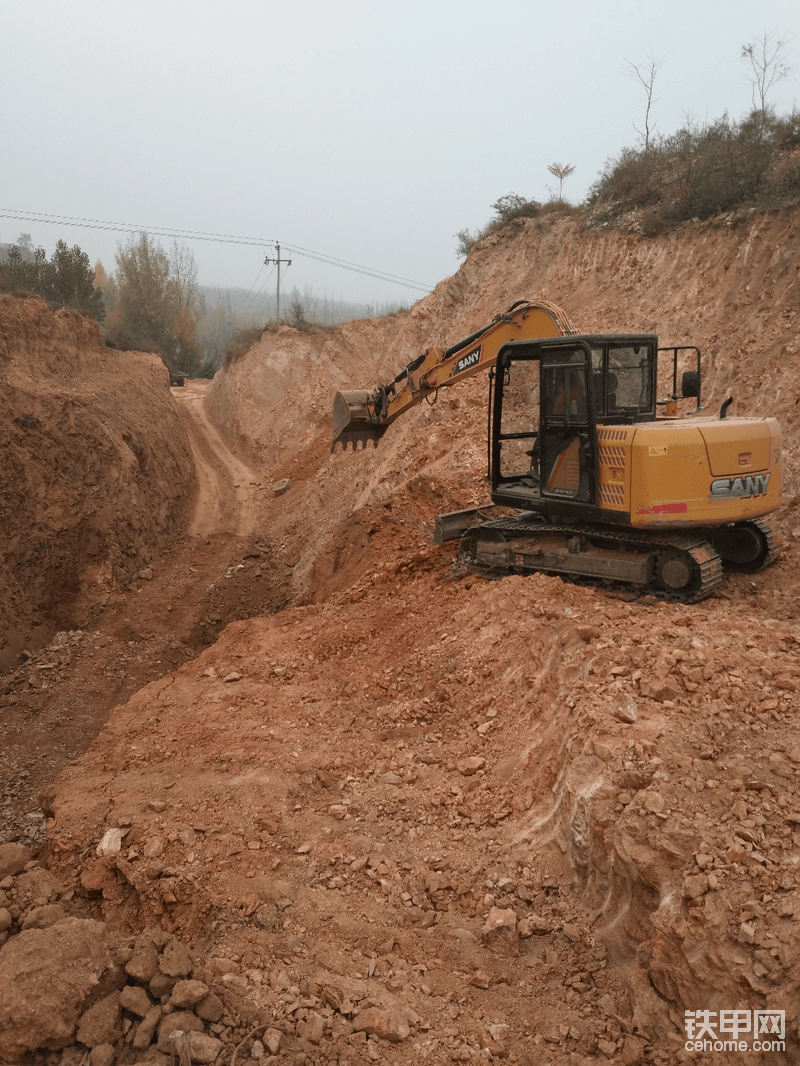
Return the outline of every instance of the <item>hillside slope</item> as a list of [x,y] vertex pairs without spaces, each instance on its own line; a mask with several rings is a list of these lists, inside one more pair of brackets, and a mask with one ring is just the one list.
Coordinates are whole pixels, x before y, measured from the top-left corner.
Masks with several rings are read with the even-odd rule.
[[327,333],[299,334],[288,327],[265,335],[233,366],[218,373],[206,395],[208,414],[272,476],[291,476],[298,484],[276,507],[276,533],[295,553],[294,591],[319,598],[320,556],[328,556],[323,568],[337,568],[342,542],[363,508],[382,507],[392,499],[394,519],[418,532],[430,527],[433,513],[484,502],[486,375],[439,394],[435,406],[421,405],[392,425],[377,450],[326,457],[333,395],[339,389],[368,387],[390,379],[428,344],[453,344],[522,298],[546,298],[565,308],[579,332],[657,332],[662,344],[697,344],[704,356],[704,404],[711,412],[732,394],[732,414],[775,415],[782,423],[787,496],[793,499],[800,476],[800,339],[800,210],[685,225],[653,240],[615,231],[589,231],[573,219],[520,220],[475,247],[459,271],[406,313],[386,319],[351,323]]

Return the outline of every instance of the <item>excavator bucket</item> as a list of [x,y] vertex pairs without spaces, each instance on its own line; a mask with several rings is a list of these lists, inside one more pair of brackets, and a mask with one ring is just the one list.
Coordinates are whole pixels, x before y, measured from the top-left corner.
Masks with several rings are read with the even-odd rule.
[[387,427],[372,423],[369,419],[368,401],[372,394],[370,390],[353,390],[335,393],[333,408],[331,452],[335,450],[337,444],[341,442],[346,450],[350,443],[355,451],[361,441],[365,448],[370,440],[375,446]]

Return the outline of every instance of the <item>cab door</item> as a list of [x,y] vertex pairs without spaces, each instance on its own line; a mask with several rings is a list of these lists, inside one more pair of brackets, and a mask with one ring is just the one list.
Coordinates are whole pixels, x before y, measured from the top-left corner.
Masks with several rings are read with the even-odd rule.
[[589,346],[571,338],[568,344],[542,346],[540,357],[540,416],[539,439],[540,487],[542,499],[597,507],[598,495],[597,449],[591,354]]

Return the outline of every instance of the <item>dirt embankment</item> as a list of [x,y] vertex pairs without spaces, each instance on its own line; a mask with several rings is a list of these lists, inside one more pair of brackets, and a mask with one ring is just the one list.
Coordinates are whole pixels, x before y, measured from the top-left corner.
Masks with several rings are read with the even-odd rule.
[[40,647],[58,628],[83,628],[116,591],[129,587],[137,574],[174,535],[193,486],[194,472],[187,440],[170,393],[167,370],[158,356],[107,350],[94,322],[66,309],[54,313],[37,297],[22,301],[0,296],[0,507],[3,513],[0,543],[4,563],[0,584],[0,668],[7,668],[29,642]]
[[270,548],[260,516],[267,492],[257,472],[227,448],[202,413],[203,382],[171,390],[163,362],[151,354],[107,350],[94,323],[68,311],[53,312],[39,299],[16,300],[0,299],[0,405],[4,415],[0,437],[0,543],[4,565],[0,579],[0,842],[42,843],[45,828],[36,795],[72,759],[86,750],[111,710],[153,679],[162,677],[210,644],[229,620],[270,613],[287,603],[285,563]]
[[[685,1011],[767,1012],[772,1025],[784,1013],[786,1047],[769,1053],[775,1063],[793,1063],[800,1050],[800,790],[797,483],[798,212],[708,222],[653,240],[527,221],[481,244],[457,273],[406,315],[315,335],[271,334],[208,389],[207,413],[256,463],[262,478],[228,473],[261,511],[237,510],[226,575],[217,581],[212,535],[198,538],[197,579],[227,591],[229,608],[278,573],[293,606],[231,625],[201,656],[143,688],[114,713],[95,743],[45,791],[48,872],[0,849],[0,920],[9,915],[0,957],[0,1051],[11,1057],[33,1048],[93,1047],[97,1062],[168,1064],[177,1017],[199,1061],[229,1063],[235,1051],[279,1063],[459,1062],[667,1064],[714,1059],[686,1051]],[[332,391],[389,379],[427,343],[453,343],[522,296],[555,300],[584,331],[657,331],[665,343],[697,343],[706,354],[706,406],[735,394],[737,413],[777,414],[784,426],[789,502],[778,521],[787,539],[778,562],[764,574],[727,577],[715,597],[695,607],[635,603],[547,578],[452,581],[452,546],[429,546],[433,515],[485,499],[485,383],[476,379],[391,426],[377,451],[327,455]],[[180,575],[157,568],[154,580],[127,601],[125,618],[135,643],[151,604],[180,603]],[[70,998],[39,995],[27,953],[36,947],[50,985],[92,971]],[[196,459],[221,446],[208,434],[192,445]],[[269,483],[287,476],[290,491],[272,498]],[[747,1062],[751,1052],[728,1051],[725,1062]]]

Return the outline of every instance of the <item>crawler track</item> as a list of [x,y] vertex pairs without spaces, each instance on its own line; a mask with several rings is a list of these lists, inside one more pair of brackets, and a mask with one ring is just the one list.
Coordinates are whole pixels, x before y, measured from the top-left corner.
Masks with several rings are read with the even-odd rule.
[[725,568],[735,572],[752,573],[763,569],[771,564],[778,555],[771,526],[767,518],[755,518],[742,523],[733,529],[741,529],[750,539],[750,545],[753,555],[749,558],[737,556],[735,551],[732,558],[726,554],[725,538],[717,540],[720,530],[709,529],[703,531],[720,555]]
[[711,596],[722,579],[723,562],[706,537],[695,534],[648,534],[633,530],[615,530],[605,526],[553,523],[532,518],[510,518],[484,523],[467,531],[461,539],[460,562],[468,570],[490,577],[508,574],[549,573],[575,583],[631,592],[639,597],[645,595],[674,602],[695,603]]

